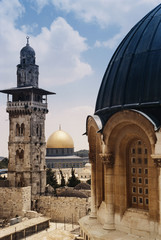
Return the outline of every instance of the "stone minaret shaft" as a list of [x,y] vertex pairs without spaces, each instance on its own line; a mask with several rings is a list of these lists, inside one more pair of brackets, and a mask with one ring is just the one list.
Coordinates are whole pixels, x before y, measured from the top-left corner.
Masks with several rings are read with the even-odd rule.
[[31,186],[32,191],[32,195],[35,195],[44,193],[46,184],[45,154],[46,149],[45,136],[45,116],[48,111],[47,108],[47,95],[54,94],[43,89],[38,88],[38,67],[35,63],[35,52],[29,45],[29,39],[27,39],[27,43],[25,47],[21,49],[20,56],[20,63],[17,67],[17,87],[10,89],[0,91],[8,94],[7,102],[7,111],[9,114],[9,140],[8,144],[9,156],[8,175],[9,185],[15,187]]

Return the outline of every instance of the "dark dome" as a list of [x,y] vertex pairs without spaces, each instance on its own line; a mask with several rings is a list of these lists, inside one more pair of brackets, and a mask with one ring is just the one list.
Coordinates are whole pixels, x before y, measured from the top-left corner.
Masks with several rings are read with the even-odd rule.
[[35,57],[35,52],[33,48],[29,46],[31,45],[27,44],[26,46],[22,48],[20,52],[20,56],[24,56],[22,57],[27,56],[31,56]]
[[74,189],[79,190],[83,189],[84,190],[90,190],[91,188],[89,184],[88,183],[84,183],[82,182],[78,184],[74,187]]
[[105,72],[98,95],[96,104],[95,113],[97,115],[102,119],[103,126],[111,115],[123,109],[134,109],[142,112],[152,118],[158,126],[161,124],[161,110],[160,106],[161,102],[161,4],[160,4],[135,25],[122,41],[116,50]]

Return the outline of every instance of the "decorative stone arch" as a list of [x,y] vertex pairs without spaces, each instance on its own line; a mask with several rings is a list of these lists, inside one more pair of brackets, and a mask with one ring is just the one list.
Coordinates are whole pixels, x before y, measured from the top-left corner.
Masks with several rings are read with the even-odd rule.
[[20,126],[17,122],[16,127],[16,136],[20,136]]
[[19,149],[17,150],[16,151],[16,165],[23,164],[24,154],[24,150],[23,149]]
[[99,131],[102,126],[100,120],[97,116],[89,116],[87,119],[87,130],[89,146],[89,159],[91,163],[91,182],[92,187],[91,191],[92,195],[91,217],[96,217],[96,212],[104,199],[104,180],[102,172],[104,172],[104,169],[100,154],[101,152],[101,133],[99,133]]
[[[111,186],[111,192],[105,192],[105,196],[111,194],[112,198],[112,202],[105,204],[108,205],[113,202],[113,206],[109,206],[114,209],[113,214],[115,217],[115,224],[119,223],[128,209],[128,194],[127,187],[128,183],[127,178],[127,151],[130,143],[135,140],[140,140],[144,142],[148,149],[149,153],[149,161],[148,166],[149,172],[148,176],[149,182],[149,209],[148,218],[155,222],[159,221],[158,220],[158,182],[158,173],[153,161],[151,155],[155,153],[155,146],[157,139],[155,131],[155,125],[147,117],[136,111],[130,110],[124,110],[113,115],[108,121],[105,126],[103,130],[103,137],[106,147],[107,156],[108,154],[112,155],[114,159],[113,172],[111,178],[108,182],[112,182]],[[111,213],[111,220],[112,218],[112,211]]]
[[24,136],[25,134],[25,124],[23,122],[21,125],[21,136]]

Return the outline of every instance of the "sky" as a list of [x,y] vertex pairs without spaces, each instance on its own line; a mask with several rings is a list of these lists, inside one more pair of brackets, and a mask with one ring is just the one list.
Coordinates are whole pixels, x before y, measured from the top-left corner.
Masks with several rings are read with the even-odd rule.
[[[59,124],[63,130],[70,134],[73,139],[76,151],[82,149],[88,149],[88,145],[87,136],[83,135],[86,131],[86,119],[88,115],[93,115],[98,92],[104,73],[111,58],[118,45],[132,27],[146,14],[161,2],[157,0],[55,0],[0,0],[0,90],[17,86],[16,67],[20,60],[20,51],[26,44],[26,36],[30,37],[29,41],[31,47],[36,51],[36,64],[39,65],[39,87],[57,93],[48,97],[48,106],[49,112],[46,116],[45,129],[46,141],[51,134],[59,129]],[[8,147],[9,125],[8,115],[6,112],[6,104],[7,98],[5,94],[0,93],[0,156],[8,157]]]

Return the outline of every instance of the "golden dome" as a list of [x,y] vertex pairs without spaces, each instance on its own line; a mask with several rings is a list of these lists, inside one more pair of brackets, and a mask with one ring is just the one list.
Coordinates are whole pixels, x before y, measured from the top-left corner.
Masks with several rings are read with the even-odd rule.
[[55,132],[48,138],[47,143],[47,148],[74,148],[74,144],[73,140],[69,134],[59,129],[59,130]]

